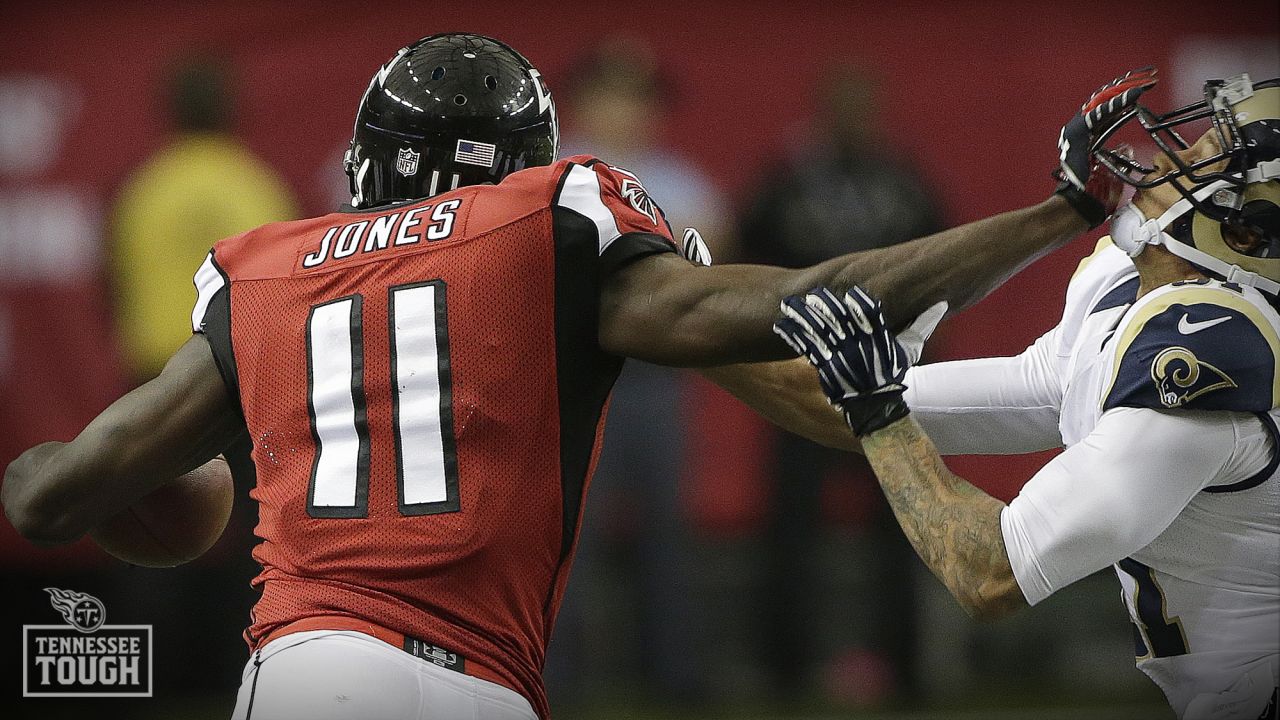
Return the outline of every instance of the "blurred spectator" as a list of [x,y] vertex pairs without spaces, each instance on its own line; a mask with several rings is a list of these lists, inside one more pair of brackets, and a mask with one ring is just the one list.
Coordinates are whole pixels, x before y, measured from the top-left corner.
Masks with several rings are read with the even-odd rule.
[[[877,704],[913,688],[913,595],[910,569],[915,561],[880,494],[875,480],[862,458],[822,447],[787,433],[776,443],[775,478],[760,607],[761,653],[779,693],[792,696],[820,688],[831,699],[856,704]],[[787,157],[763,175],[763,180],[741,223],[741,243],[749,261],[792,267],[808,266],[841,254],[903,242],[942,229],[931,194],[877,130],[874,81],[860,69],[844,66],[831,69],[820,78],[818,115],[809,135],[789,149]],[[861,590],[844,586],[819,564],[825,544],[824,520],[856,525],[858,543],[871,551],[852,553],[862,564],[853,581]],[[843,608],[842,615],[823,623],[813,621],[834,604]]]
[[942,227],[933,197],[897,149],[888,145],[877,125],[874,81],[861,69],[844,66],[828,70],[820,80],[818,117],[813,131],[790,148],[786,158],[763,176],[763,182],[742,223],[741,240],[745,252],[753,260],[795,267],[810,265],[847,252],[890,245],[935,232]]
[[[728,236],[724,203],[714,182],[686,156],[662,145],[661,133],[667,114],[678,99],[680,90],[659,64],[653,50],[636,40],[615,39],[604,41],[578,61],[565,80],[565,108],[569,121],[569,130],[562,142],[561,155],[590,154],[636,173],[659,204],[677,232],[684,226],[698,227],[719,263],[733,256],[733,239]],[[561,85],[553,84],[553,92]]]
[[[603,448],[590,493],[574,570],[551,648],[548,678],[556,698],[573,700],[577,677],[589,672],[602,680],[610,674],[640,678],[659,700],[683,704],[703,696],[703,631],[694,590],[695,571],[691,564],[692,527],[680,504],[679,484],[684,472],[688,421],[685,394],[690,376],[684,372],[630,360],[616,383],[607,421]],[[680,228],[691,225],[701,229],[719,260],[729,253],[721,199],[710,179],[687,159],[660,144],[661,129],[674,92],[650,48],[638,42],[614,39],[604,41],[584,56],[563,84],[553,83],[561,111],[567,116],[569,131],[562,142],[561,155],[590,154],[637,174],[679,235]],[[591,606],[605,602],[619,612],[592,613]],[[612,589],[620,584],[628,589],[622,594]]]
[[[193,276],[211,247],[221,239],[269,222],[297,217],[293,195],[276,174],[232,133],[234,102],[228,87],[228,68],[214,60],[202,59],[179,64],[169,79],[165,98],[174,133],[168,144],[142,164],[126,182],[114,214],[112,280],[120,340],[134,383],[156,376],[172,353],[191,337],[190,310],[195,298]],[[166,657],[181,657],[191,647],[205,647],[201,663],[161,668],[166,680],[189,691],[221,689],[244,662],[244,648],[231,638],[219,637],[217,647],[211,647],[202,627],[245,627],[253,594],[246,585],[254,572],[249,555],[255,513],[245,494],[255,481],[248,435],[225,453],[241,494],[220,546],[193,564],[161,572],[140,569],[122,578],[121,594],[129,598],[131,607],[147,617],[201,617],[200,623],[184,623],[157,636],[157,652]]]
[[[102,207],[75,143],[85,117],[82,83],[66,81],[55,73],[44,73],[0,63],[0,470],[29,446],[53,438],[69,438],[118,395],[122,387],[120,366],[111,334],[85,329],[109,326],[108,302],[100,277]],[[8,523],[0,521],[0,561],[9,571],[19,567],[41,573],[101,563],[100,555],[82,545],[32,552],[30,544],[21,539]]]
[[192,277],[214,242],[265,223],[297,217],[292,194],[276,174],[232,135],[233,103],[227,88],[227,69],[212,60],[201,60],[182,64],[171,77],[167,99],[175,133],[169,144],[141,165],[124,186],[114,213],[113,281],[117,297],[117,319],[123,348],[136,381],[155,376],[173,351],[191,336],[188,310],[194,299]]

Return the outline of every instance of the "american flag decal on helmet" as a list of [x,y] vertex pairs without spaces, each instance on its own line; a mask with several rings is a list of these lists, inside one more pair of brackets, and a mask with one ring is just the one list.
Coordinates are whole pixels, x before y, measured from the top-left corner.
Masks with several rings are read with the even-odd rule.
[[459,139],[456,145],[454,160],[461,163],[487,167],[492,167],[497,147],[493,144]]

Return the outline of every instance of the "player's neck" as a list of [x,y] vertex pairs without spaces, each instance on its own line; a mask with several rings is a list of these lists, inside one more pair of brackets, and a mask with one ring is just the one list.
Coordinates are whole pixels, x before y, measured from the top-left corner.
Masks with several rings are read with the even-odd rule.
[[1195,280],[1207,277],[1188,262],[1157,246],[1150,246],[1132,260],[1139,271],[1140,283],[1137,294],[1139,298],[1160,287],[1181,280]]

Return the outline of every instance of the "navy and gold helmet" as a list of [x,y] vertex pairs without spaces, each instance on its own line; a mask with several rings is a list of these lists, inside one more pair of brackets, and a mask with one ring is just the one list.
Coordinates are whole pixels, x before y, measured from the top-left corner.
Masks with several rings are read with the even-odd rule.
[[497,40],[477,34],[449,33],[428,36],[402,49],[375,73],[360,103],[351,144],[343,162],[350,181],[354,208],[368,208],[398,201],[424,198],[467,185],[498,182],[505,176],[520,169],[554,163],[558,148],[559,137],[555,106],[540,73],[519,52]]
[[[1215,276],[1258,287],[1274,296],[1280,294],[1280,77],[1256,83],[1246,74],[1223,80],[1211,80],[1204,85],[1204,100],[1161,115],[1139,105],[1097,142],[1094,153],[1101,163],[1128,184],[1142,190],[1170,182],[1184,197],[1161,218],[1168,250]],[[1144,165],[1118,147],[1107,147],[1108,139],[1135,119],[1171,163],[1172,170],[1159,174],[1156,167]],[[1185,126],[1208,119],[1220,150],[1189,163],[1176,154],[1189,147]],[[1248,237],[1248,243],[1228,243],[1229,236]],[[1232,246],[1250,246],[1245,252]]]

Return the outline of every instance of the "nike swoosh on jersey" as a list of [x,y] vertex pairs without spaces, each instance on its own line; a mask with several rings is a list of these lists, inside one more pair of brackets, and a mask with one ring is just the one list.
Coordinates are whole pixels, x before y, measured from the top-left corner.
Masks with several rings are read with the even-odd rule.
[[1193,322],[1189,321],[1189,316],[1185,313],[1180,319],[1177,326],[1180,333],[1185,335],[1189,335],[1230,320],[1232,316],[1227,316],[1205,321]]

